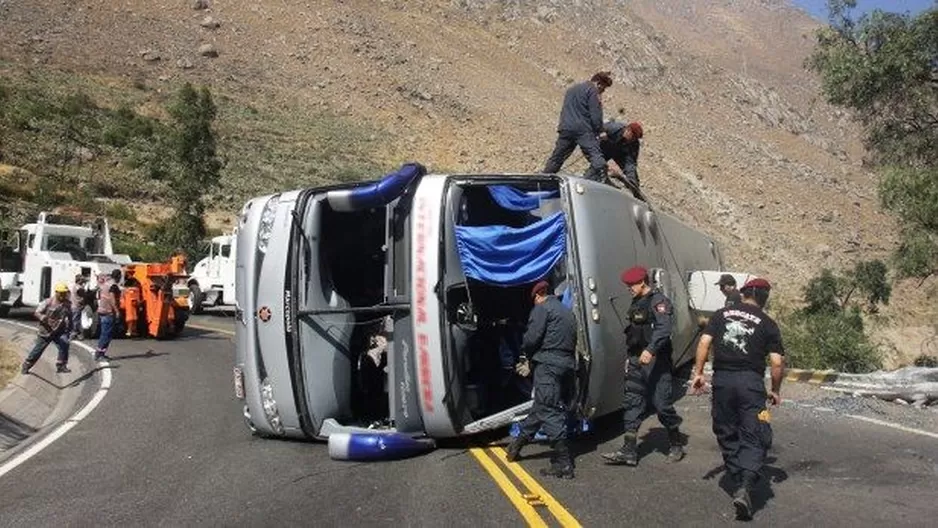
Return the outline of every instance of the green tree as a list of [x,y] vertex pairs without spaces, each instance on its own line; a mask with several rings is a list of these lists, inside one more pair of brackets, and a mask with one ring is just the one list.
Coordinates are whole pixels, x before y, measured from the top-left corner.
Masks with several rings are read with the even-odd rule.
[[166,137],[164,148],[173,155],[153,160],[156,165],[150,169],[154,176],[168,180],[170,200],[176,211],[175,215],[164,225],[159,234],[159,241],[163,246],[186,251],[192,257],[200,252],[200,241],[206,236],[206,228],[203,217],[205,210],[204,196],[219,185],[222,166],[216,152],[216,136],[212,127],[217,111],[210,92],[205,86],[197,90],[187,82],[178,92],[168,111],[174,122]]
[[882,169],[879,192],[883,207],[897,215],[902,226],[900,243],[894,256],[896,270],[901,277],[919,277],[924,279],[938,272],[938,7],[934,7],[916,16],[875,11],[867,15],[855,16],[856,0],[828,0],[830,25],[818,31],[816,49],[808,61],[809,67],[820,74],[825,96],[830,103],[850,109],[865,129],[866,142],[874,163]]
[[804,297],[805,307],[801,310],[808,315],[844,313],[850,309],[865,310],[872,313],[878,311],[878,304],[888,304],[891,294],[891,287],[887,278],[887,268],[884,262],[877,260],[858,262],[853,269],[841,274],[836,274],[830,269],[823,269],[820,274],[808,282],[804,289]]

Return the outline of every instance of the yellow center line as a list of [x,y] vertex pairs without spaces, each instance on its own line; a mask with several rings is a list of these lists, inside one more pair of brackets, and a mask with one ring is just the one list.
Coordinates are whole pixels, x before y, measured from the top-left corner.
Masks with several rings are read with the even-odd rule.
[[528,473],[526,472],[520,464],[507,462],[505,449],[499,447],[490,447],[489,449],[497,459],[503,463],[524,485],[528,489],[530,493],[539,498],[562,526],[567,527],[581,527],[580,523],[551,495]]
[[[545,506],[564,528],[582,527],[580,523],[528,473],[519,464],[507,462],[505,449],[498,447],[489,448],[470,448],[470,452],[488,473],[520,513],[530,527],[544,528],[548,526],[534,506]],[[495,460],[499,461],[512,472],[519,481],[523,483],[530,493],[524,494],[519,490]],[[188,327],[234,336],[233,331],[188,323]]]
[[186,326],[191,328],[213,332],[219,333],[227,335],[234,336],[235,332],[234,331],[211,327],[187,323]]
[[471,453],[489,474],[516,508],[531,527],[541,527],[546,528],[548,525],[534,508],[520,492],[496,463],[483,448],[470,448]]

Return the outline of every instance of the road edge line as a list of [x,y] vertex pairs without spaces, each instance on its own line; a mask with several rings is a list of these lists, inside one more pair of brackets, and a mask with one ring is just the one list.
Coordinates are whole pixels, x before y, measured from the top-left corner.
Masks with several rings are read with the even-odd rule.
[[507,462],[507,452],[501,447],[496,447],[489,448],[498,460],[504,464],[531,492],[539,495],[540,500],[545,504],[550,512],[563,527],[580,527],[582,526],[576,518],[571,514],[549,493],[522,467],[516,463]]
[[878,425],[890,428],[909,433],[916,434],[938,439],[938,434],[932,432],[905,426],[898,424],[864,416],[851,414],[844,414],[844,416],[861,421]]
[[[94,362],[96,368],[100,369],[102,375],[101,384],[90,401],[78,411],[65,420],[37,442],[0,465],[0,478],[24,463],[63,436],[71,429],[90,414],[104,398],[110,389],[112,380],[109,361],[103,362]],[[93,358],[95,350],[86,344],[79,342],[71,342],[89,353]],[[35,331],[35,327],[12,321],[2,321],[5,323]]]
[[479,463],[489,474],[505,495],[521,514],[530,527],[547,528],[547,524],[531,504],[528,503],[519,489],[511,482],[509,478],[501,469],[495,460],[491,458],[484,448],[473,447],[469,449],[470,453],[474,456]]

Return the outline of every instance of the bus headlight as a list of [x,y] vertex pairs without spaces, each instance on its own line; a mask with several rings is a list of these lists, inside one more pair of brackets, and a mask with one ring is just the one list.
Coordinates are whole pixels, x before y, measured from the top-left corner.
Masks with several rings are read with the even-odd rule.
[[279,196],[275,195],[269,199],[262,212],[258,229],[257,242],[257,250],[262,253],[266,253],[269,241],[272,234],[274,222],[276,218],[277,207],[279,203]]
[[268,378],[265,377],[261,383],[261,388],[260,393],[265,416],[272,429],[279,435],[284,435],[284,429],[279,414],[276,403],[273,397],[272,387]]

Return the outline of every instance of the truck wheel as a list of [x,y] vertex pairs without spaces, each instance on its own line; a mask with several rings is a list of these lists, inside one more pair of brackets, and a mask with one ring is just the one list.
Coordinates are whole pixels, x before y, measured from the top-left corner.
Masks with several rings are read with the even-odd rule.
[[0,305],[0,317],[6,317],[8,316],[11,309],[11,305]]
[[189,295],[188,299],[189,305],[189,310],[191,314],[197,315],[203,313],[203,308],[202,304],[204,297],[198,284],[192,282],[189,286]]
[[95,310],[88,306],[83,309],[81,313],[80,325],[80,329],[83,337],[87,339],[93,339],[98,337],[99,329],[99,317]]
[[174,336],[181,335],[184,329],[189,315],[189,311],[179,310],[175,312],[174,323]]

